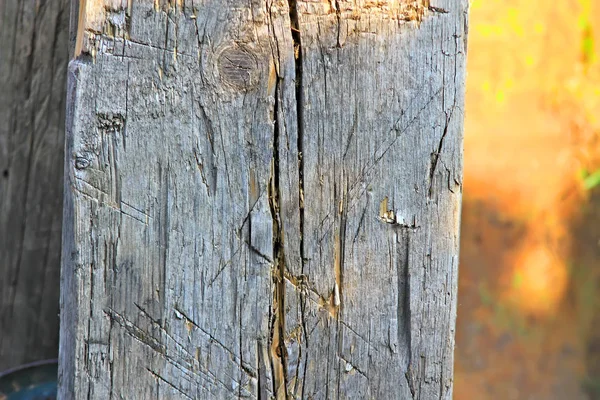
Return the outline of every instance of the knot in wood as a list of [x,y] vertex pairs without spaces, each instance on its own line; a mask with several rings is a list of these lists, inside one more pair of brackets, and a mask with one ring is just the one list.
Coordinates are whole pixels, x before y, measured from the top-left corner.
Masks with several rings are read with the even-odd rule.
[[222,81],[227,84],[239,90],[248,90],[256,84],[259,66],[257,60],[254,55],[250,53],[247,49],[237,46],[233,47],[229,47],[223,50],[218,59],[218,71]]
[[82,170],[87,168],[90,166],[91,162],[88,158],[81,156],[79,156],[75,158],[75,168],[79,170]]

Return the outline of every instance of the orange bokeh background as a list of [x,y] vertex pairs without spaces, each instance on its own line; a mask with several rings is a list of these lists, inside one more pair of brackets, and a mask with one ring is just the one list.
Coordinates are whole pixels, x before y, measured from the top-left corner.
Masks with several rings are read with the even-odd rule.
[[454,399],[600,399],[600,185],[594,185],[593,172],[600,170],[600,0],[527,1],[523,0],[471,0],[466,109],[464,190]]

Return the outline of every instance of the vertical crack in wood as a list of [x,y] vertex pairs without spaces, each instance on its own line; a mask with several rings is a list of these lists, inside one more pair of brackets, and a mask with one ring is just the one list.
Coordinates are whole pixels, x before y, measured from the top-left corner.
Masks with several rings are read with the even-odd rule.
[[339,0],[335,0],[334,5],[335,3],[335,8],[337,23],[337,40],[336,38],[337,43],[337,47],[339,48],[343,47],[341,45],[340,37],[341,33],[341,11],[340,7]]
[[438,146],[435,152],[431,154],[431,162],[429,174],[429,181],[428,198],[430,199],[432,198],[433,190],[434,177],[437,166],[442,150],[444,140],[448,132],[449,125],[453,114],[454,106],[448,115],[446,111],[446,119],[444,129],[441,137],[439,141]]
[[[342,181],[341,196],[339,203],[339,224],[335,239],[334,265],[335,281],[331,305],[331,314],[336,318],[337,342],[337,357],[343,360],[343,343],[344,335],[340,332],[342,316],[341,315],[343,308],[343,292],[345,249],[346,224],[348,205],[348,195],[347,182],[345,177],[344,170],[342,170],[341,183]],[[341,377],[341,369],[338,369],[337,377],[337,392],[340,393]]]
[[256,350],[257,348],[256,357],[257,383],[256,387],[257,389],[256,396],[257,400],[262,400],[263,398],[262,394],[263,390],[263,386],[265,381],[264,378],[264,374],[265,372],[263,366],[263,360],[261,355],[262,351],[261,346],[261,342],[259,339],[256,344]]
[[347,183],[345,180],[344,174],[342,172],[342,185],[338,211],[339,215],[339,221],[338,230],[335,237],[334,262],[335,283],[330,304],[330,311],[331,315],[339,320],[339,314],[341,310],[343,301],[343,283],[344,271],[345,247],[346,225],[348,204],[347,187]]
[[158,228],[159,232],[159,250],[160,254],[159,265],[159,278],[158,282],[162,282],[162,287],[157,289],[159,301],[162,305],[162,310],[166,309],[167,288],[168,264],[170,234],[170,188],[171,184],[170,177],[170,166],[168,162],[165,168],[159,161],[158,166],[158,175],[160,178],[160,188],[159,193],[163,194],[160,207],[160,223]]
[[267,360],[265,360],[265,347],[263,341],[259,339],[257,342],[257,394],[256,396],[257,400],[269,400],[271,397],[267,388],[268,383],[267,370]]
[[273,143],[273,152],[271,170],[271,176],[269,184],[269,202],[273,223],[273,250],[274,264],[272,274],[272,278],[274,286],[273,313],[270,330],[270,356],[273,375],[273,391],[277,400],[287,400],[287,352],[285,344],[285,271],[284,236],[280,215],[280,192],[279,177],[280,173],[279,144],[279,104],[281,97],[280,79],[278,76],[275,86],[275,99],[273,113],[274,122]]
[[397,328],[398,338],[398,345],[400,349],[404,349],[403,360],[403,368],[407,372],[412,360],[412,354],[411,341],[412,343],[411,330],[410,287],[410,274],[409,270],[410,246],[410,232],[406,229],[402,229],[397,240],[398,249],[399,253],[397,270],[398,278],[398,290],[397,321],[399,325]]
[[416,385],[418,379],[415,375],[415,367],[413,363],[411,320],[410,291],[411,291],[410,280],[410,264],[411,244],[410,237],[411,233],[409,229],[402,228],[397,234],[398,261],[397,270],[398,288],[397,323],[398,345],[401,352],[402,362],[402,366],[405,372],[404,375],[408,388],[410,391],[412,399],[418,399],[420,392]]
[[[299,245],[300,253],[301,273],[303,277],[305,273],[304,231],[305,220],[304,209],[304,165],[303,150],[304,128],[304,98],[303,75],[303,52],[299,13],[297,4],[297,0],[288,0],[288,6],[290,22],[291,34],[294,49],[295,73],[295,98],[296,102],[297,134],[298,168],[298,179],[299,191],[298,195],[299,209],[299,237],[300,241]],[[304,291],[300,291],[300,307],[303,338],[304,345],[308,347],[308,333],[305,320],[307,299]],[[306,357],[305,362],[304,374],[302,381],[301,393],[303,394],[305,389],[306,375]],[[298,362],[297,373],[299,373],[300,356]],[[295,386],[298,384],[298,377],[296,377]],[[293,392],[296,393],[296,387]]]
[[289,13],[291,28],[291,34],[294,48],[295,66],[295,88],[297,127],[298,170],[299,178],[299,203],[300,237],[301,273],[304,274],[305,259],[304,250],[304,173],[303,150],[304,122],[304,112],[303,105],[304,101],[303,84],[303,52],[301,39],[300,24],[296,0],[288,0]]

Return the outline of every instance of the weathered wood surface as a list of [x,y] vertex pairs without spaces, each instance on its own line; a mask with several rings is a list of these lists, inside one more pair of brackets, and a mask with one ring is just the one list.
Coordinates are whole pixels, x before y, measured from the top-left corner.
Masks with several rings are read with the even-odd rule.
[[56,358],[58,351],[59,317],[59,283],[62,212],[65,101],[68,53],[69,0],[36,1],[0,0],[0,328],[0,371],[39,359]]
[[237,397],[419,399],[451,399],[462,169],[462,140],[467,2],[462,0],[444,0],[431,6],[417,2],[244,0],[188,2],[112,1],[88,2],[78,35],[78,58],[70,63],[61,310],[60,388],[63,398],[194,399]]

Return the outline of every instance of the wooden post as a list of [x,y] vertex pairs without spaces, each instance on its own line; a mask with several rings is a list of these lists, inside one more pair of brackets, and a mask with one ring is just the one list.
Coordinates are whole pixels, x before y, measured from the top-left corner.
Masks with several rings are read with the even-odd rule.
[[36,1],[0,0],[0,371],[33,361],[57,357],[59,325],[59,284],[61,244],[65,102],[68,50],[69,0]]
[[70,63],[61,306],[60,391],[62,398],[195,399],[243,397],[289,399],[302,398],[451,399],[452,387],[462,168],[462,143],[467,1],[360,1],[327,0],[131,1],[87,0],[81,11],[76,58]]

